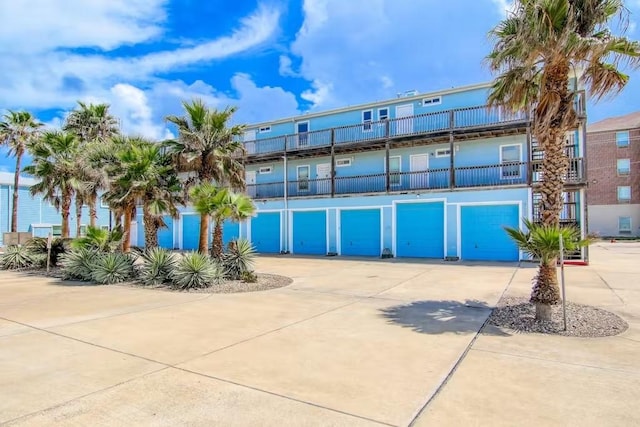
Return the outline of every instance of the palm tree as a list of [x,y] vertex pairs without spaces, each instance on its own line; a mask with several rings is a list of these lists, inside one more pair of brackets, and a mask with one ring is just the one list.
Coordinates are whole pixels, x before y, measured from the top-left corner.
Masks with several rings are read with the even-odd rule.
[[12,211],[11,232],[17,232],[18,217],[19,185],[22,157],[27,149],[27,145],[33,141],[39,135],[39,128],[44,125],[27,111],[9,111],[0,122],[0,145],[6,145],[10,155],[16,158],[14,175],[13,198]]
[[[212,218],[214,222],[214,229],[212,239],[211,255],[215,258],[219,258],[223,251],[223,231],[222,226],[225,220],[231,220],[235,222],[239,222],[248,218],[255,212],[255,207],[249,197],[240,193],[234,193],[225,188],[218,187],[210,183],[202,183],[192,188],[190,192],[190,197],[196,211],[203,217]],[[207,234],[202,235],[201,232],[199,242],[199,252],[206,255],[208,245]]]
[[525,219],[524,224],[528,230],[524,231],[518,229],[505,227],[506,231],[515,243],[526,253],[539,260],[540,264],[538,274],[535,279],[530,301],[536,305],[536,320],[551,321],[551,306],[559,303],[561,299],[556,270],[556,260],[560,254],[560,239],[562,235],[564,250],[569,251],[574,251],[591,243],[590,239],[581,239],[581,231],[575,227],[564,227],[535,223]]
[[143,216],[145,231],[145,248],[158,247],[158,240],[157,235],[159,228],[166,226],[162,219],[162,215],[169,214],[174,217],[178,215],[177,206],[183,203],[181,195],[181,187],[170,157],[162,153],[162,149],[158,144],[139,138],[130,138],[116,155],[118,161],[111,168],[112,181],[110,189],[104,196],[115,204],[125,207],[125,215],[124,226],[125,234],[123,250],[129,251],[129,240],[133,210],[138,202],[142,204]]
[[[236,111],[236,107],[228,107],[221,111],[208,108],[203,101],[197,99],[190,102],[182,102],[187,116],[182,117],[174,116],[166,117],[167,121],[177,126],[179,134],[177,140],[167,142],[168,151],[173,155],[180,171],[185,172],[194,172],[196,177],[188,178],[184,185],[187,190],[195,184],[210,183],[214,182],[219,186],[229,187],[234,190],[243,191],[245,186],[244,166],[240,161],[244,148],[238,138],[244,131],[245,127],[241,125],[229,126],[229,122]],[[209,215],[201,215],[200,221],[199,242],[200,252],[206,253],[206,242],[208,237]]]
[[72,200],[76,190],[81,184],[78,178],[78,169],[77,162],[80,146],[79,140],[72,134],[59,131],[48,131],[43,134],[42,138],[31,143],[28,148],[33,158],[32,164],[24,168],[25,172],[40,180],[29,189],[32,195],[41,194],[55,206],[61,214],[62,218],[61,238],[69,238],[69,217]]
[[614,35],[607,25],[617,16],[627,23],[627,11],[620,0],[516,0],[513,12],[489,33],[496,43],[487,58],[492,71],[499,73],[489,97],[489,104],[501,106],[512,111],[534,108],[533,133],[544,153],[542,164],[543,181],[540,188],[542,221],[549,226],[558,225],[563,203],[562,197],[564,177],[568,167],[568,160],[563,150],[566,132],[576,127],[577,117],[574,107],[575,94],[569,87],[569,79],[573,71],[577,72],[579,81],[597,99],[622,91],[629,78],[618,69],[621,64],[628,64],[637,68],[640,64],[640,44],[621,36]]

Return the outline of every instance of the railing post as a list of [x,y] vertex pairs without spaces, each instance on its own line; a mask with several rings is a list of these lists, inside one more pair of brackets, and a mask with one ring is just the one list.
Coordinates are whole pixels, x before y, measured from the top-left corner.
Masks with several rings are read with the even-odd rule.
[[385,132],[384,136],[385,138],[389,138],[390,134],[390,125],[391,123],[389,119],[386,119],[385,122]]
[[455,168],[454,153],[455,155],[454,148],[454,136],[453,131],[449,131],[449,148],[450,152],[449,173],[449,187],[454,189],[456,185],[455,180]]
[[527,124],[526,131],[526,144],[527,162],[526,166],[527,172],[527,183],[530,187],[533,181],[532,154],[532,144],[531,127],[531,123],[529,119],[530,117],[528,110],[526,113]]
[[449,113],[449,127],[450,129],[454,129],[455,125],[455,110],[450,110]]
[[331,197],[335,197],[335,174],[336,176],[335,167],[335,130],[333,127],[330,134],[331,154],[331,171],[330,173]]
[[388,138],[385,142],[385,174],[386,186],[385,184],[386,192],[389,193],[390,191],[390,142]]

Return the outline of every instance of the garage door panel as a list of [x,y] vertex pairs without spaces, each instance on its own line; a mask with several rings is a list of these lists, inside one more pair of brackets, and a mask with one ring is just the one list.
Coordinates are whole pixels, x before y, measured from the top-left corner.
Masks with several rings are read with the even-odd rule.
[[251,219],[251,240],[253,245],[258,253],[280,253],[280,235],[281,237],[280,225],[281,221],[279,212],[267,212],[265,213],[260,213]]
[[327,255],[326,238],[326,211],[300,211],[298,212],[293,212],[293,245],[292,249],[294,254],[323,255]]
[[340,213],[340,235],[341,255],[364,256],[380,256],[381,246],[381,220],[380,209],[355,209],[353,210],[342,210]]
[[197,250],[199,242],[200,220],[200,215],[183,215],[182,220],[182,246],[183,250]]
[[159,229],[158,232],[158,243],[161,248],[174,249],[174,227],[173,229],[174,223],[172,216],[164,216],[163,220],[166,226]]
[[444,214],[445,210],[443,202],[430,202],[428,203],[397,203],[396,208],[396,257],[444,258]]
[[519,224],[519,205],[493,205],[461,206],[461,259],[466,260],[493,261],[517,261],[519,257],[519,252],[517,247],[504,230],[504,227],[518,228]]
[[236,222],[228,221],[223,222],[223,242],[225,249],[228,245],[232,241],[238,239],[240,234],[240,224]]

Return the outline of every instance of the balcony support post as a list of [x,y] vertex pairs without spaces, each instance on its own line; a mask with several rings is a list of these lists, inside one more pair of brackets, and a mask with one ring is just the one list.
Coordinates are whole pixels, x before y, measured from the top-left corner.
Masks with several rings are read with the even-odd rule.
[[385,184],[386,192],[389,193],[390,191],[391,186],[390,179],[390,142],[388,138],[385,142]]
[[450,152],[449,173],[449,188],[455,188],[456,184],[455,179],[455,162],[454,158],[455,154],[454,137],[452,130],[449,134],[449,148]]
[[331,179],[330,183],[331,187],[331,197],[335,197],[335,178],[336,174],[335,169],[335,130],[333,127],[330,134],[331,154],[331,169],[330,173]]
[[526,115],[527,119],[526,136],[526,157],[527,161],[526,166],[527,180],[527,184],[531,187],[533,179],[532,156],[532,142],[531,123],[529,119],[530,118],[528,110]]

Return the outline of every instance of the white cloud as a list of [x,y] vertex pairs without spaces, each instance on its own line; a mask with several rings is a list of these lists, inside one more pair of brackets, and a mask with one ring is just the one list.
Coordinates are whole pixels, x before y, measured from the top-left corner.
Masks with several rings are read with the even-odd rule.
[[300,75],[292,69],[292,62],[291,58],[286,55],[280,55],[279,60],[279,74],[282,76],[298,77]]
[[514,10],[515,2],[514,0],[492,0],[496,7],[498,12],[502,17],[506,17],[508,13]]

